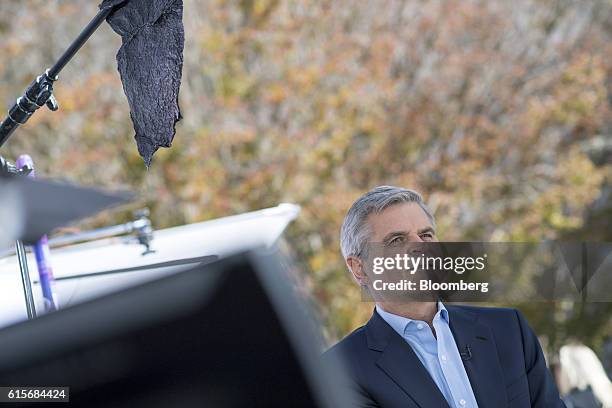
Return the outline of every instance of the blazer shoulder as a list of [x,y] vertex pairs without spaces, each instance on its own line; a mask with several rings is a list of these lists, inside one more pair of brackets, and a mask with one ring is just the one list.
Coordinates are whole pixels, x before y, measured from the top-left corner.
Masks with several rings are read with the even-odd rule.
[[487,326],[496,331],[507,332],[508,330],[515,331],[519,333],[523,331],[522,326],[526,325],[526,321],[518,309],[512,308],[485,307],[479,306],[454,305],[450,305],[446,307],[452,315],[453,311],[471,316],[474,320]]
[[488,307],[465,305],[450,305],[445,307],[450,310],[454,310],[453,309],[466,312],[475,315],[476,317],[489,318],[510,318],[516,320],[520,312],[514,308],[508,308]]
[[367,343],[365,331],[365,326],[362,326],[356,329],[323,353],[323,357],[334,355],[349,356],[355,353],[361,352],[362,348],[367,347]]

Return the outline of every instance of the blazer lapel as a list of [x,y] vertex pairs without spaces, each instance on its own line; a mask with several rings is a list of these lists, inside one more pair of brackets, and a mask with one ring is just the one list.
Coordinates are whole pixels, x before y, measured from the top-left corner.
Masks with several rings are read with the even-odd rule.
[[[463,359],[463,363],[467,373],[479,407],[491,407],[502,408],[507,407],[506,391],[504,385],[502,368],[497,354],[497,350],[492,333],[488,327],[477,321],[477,314],[454,306],[446,306],[450,317],[450,325],[458,348]],[[470,352],[466,352],[469,348]]]
[[450,408],[444,397],[431,377],[414,352],[411,346],[382,319],[375,311],[372,317],[366,326],[366,334],[369,348],[382,353],[376,365],[383,371],[421,407],[426,408],[437,407]]

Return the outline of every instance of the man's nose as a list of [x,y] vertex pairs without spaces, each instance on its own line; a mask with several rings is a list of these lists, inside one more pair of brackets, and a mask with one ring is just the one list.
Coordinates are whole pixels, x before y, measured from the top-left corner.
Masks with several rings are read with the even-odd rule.
[[409,242],[414,242],[416,243],[425,242],[421,237],[421,236],[415,233],[411,233],[413,234],[409,234],[408,239]]
[[426,241],[424,241],[417,235],[408,237],[409,240],[407,244],[407,250],[406,252],[410,255],[415,256],[419,256],[425,252],[425,249],[423,243]]

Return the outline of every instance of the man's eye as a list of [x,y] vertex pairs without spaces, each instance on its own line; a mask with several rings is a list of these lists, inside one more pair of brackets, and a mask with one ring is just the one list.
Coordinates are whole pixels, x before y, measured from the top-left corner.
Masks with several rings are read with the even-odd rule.
[[433,239],[433,234],[431,233],[425,233],[421,235],[421,239],[425,240],[429,240]]
[[404,242],[404,237],[402,236],[397,236],[389,241],[389,244],[392,245],[396,245],[400,244]]

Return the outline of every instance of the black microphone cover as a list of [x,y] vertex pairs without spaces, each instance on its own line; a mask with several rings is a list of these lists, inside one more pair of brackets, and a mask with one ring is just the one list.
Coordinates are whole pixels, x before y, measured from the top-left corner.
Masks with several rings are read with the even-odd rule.
[[183,0],[105,0],[100,4],[99,8],[118,7],[108,16],[107,21],[116,33],[122,37],[122,45],[117,54],[118,69],[129,104],[138,150],[146,165],[150,165],[153,154],[161,147],[170,147],[176,132],[175,127],[177,121],[181,119],[178,97],[182,73],[184,41],[184,29],[182,20],[183,8]]

